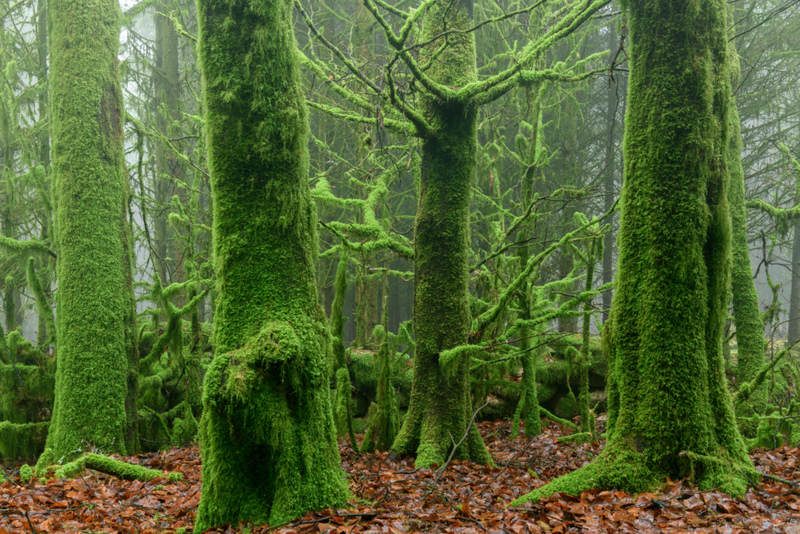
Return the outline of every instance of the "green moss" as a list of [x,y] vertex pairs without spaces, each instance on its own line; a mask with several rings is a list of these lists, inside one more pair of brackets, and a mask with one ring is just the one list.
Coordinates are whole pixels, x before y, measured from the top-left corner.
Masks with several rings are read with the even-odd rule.
[[205,374],[200,438],[203,459],[202,494],[194,531],[239,520],[275,525],[302,515],[307,511],[342,506],[350,497],[341,468],[331,407],[330,382],[333,365],[327,320],[317,300],[314,269],[317,249],[315,211],[308,188],[307,115],[301,86],[292,23],[291,0],[198,0],[199,52],[204,79],[204,93],[214,212],[214,253],[216,278],[215,355]]
[[[377,354],[371,351],[350,351],[349,356],[349,368],[351,372],[351,383],[355,390],[356,404],[362,407],[362,411],[354,412],[363,415],[369,405],[376,400],[379,376],[379,368]],[[409,355],[397,353],[391,359],[391,369],[392,383],[395,388],[399,407],[404,409],[408,406],[414,372],[414,367]]]
[[330,326],[332,337],[332,344],[334,367],[336,371],[336,389],[334,393],[333,406],[334,419],[338,438],[349,437],[351,445],[356,450],[358,446],[353,428],[351,401],[352,389],[349,372],[347,368],[346,355],[343,337],[343,329],[345,320],[343,314],[345,295],[347,288],[347,255],[343,253],[337,267],[334,298],[331,309]]
[[336,387],[333,400],[333,414],[337,432],[337,437],[342,438],[349,438],[354,449],[358,447],[353,428],[351,402],[351,387],[349,371],[345,366],[336,371]]
[[[734,101],[730,116],[730,139],[728,147],[727,160],[731,183],[729,193],[732,228],[732,296],[734,320],[736,327],[737,351],[737,380],[740,385],[755,379],[765,362],[765,342],[763,332],[764,327],[759,308],[759,304],[751,267],[747,234],[747,212],[745,204],[745,188],[741,157],[742,144],[737,106]],[[750,403],[737,406],[737,415],[746,416],[762,412],[767,401],[767,388],[762,386],[749,394]],[[754,434],[748,433],[749,438]]]
[[52,169],[54,179],[55,235],[57,246],[58,299],[57,303],[58,357],[54,408],[48,442],[55,455],[69,457],[88,443],[107,451],[125,452],[128,421],[126,410],[129,368],[125,320],[130,300],[128,251],[124,229],[126,200],[122,122],[124,117],[117,56],[119,46],[120,10],[118,2],[111,0],[55,0],[49,4],[50,66],[50,123],[53,146]]
[[400,427],[400,414],[395,390],[392,384],[392,367],[390,359],[391,357],[387,332],[385,327],[388,323],[388,284],[384,283],[383,325],[376,325],[373,337],[380,345],[378,356],[379,377],[377,390],[376,401],[370,408],[370,425],[360,447],[360,452],[364,453],[376,450],[389,450],[394,442]]
[[33,476],[33,470],[31,466],[27,464],[23,464],[20,468],[20,482],[23,484],[28,484],[31,480]]
[[751,448],[761,448],[772,449],[786,445],[790,447],[796,447],[800,442],[800,424],[797,419],[783,418],[775,411],[769,416],[762,418],[759,423],[755,435],[755,440],[750,444]]

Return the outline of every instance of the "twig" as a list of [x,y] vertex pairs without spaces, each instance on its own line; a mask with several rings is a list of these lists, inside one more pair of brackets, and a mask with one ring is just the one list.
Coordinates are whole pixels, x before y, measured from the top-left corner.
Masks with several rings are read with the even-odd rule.
[[290,524],[289,527],[294,527],[302,525],[315,524],[325,522],[330,520],[336,517],[348,518],[349,517],[355,517],[372,519],[379,515],[375,512],[364,512],[362,513],[349,513],[332,515],[312,520],[302,521]]
[[31,521],[29,515],[29,513],[26,509],[25,514],[25,516],[26,518],[32,533],[35,534],[37,534],[37,532]]

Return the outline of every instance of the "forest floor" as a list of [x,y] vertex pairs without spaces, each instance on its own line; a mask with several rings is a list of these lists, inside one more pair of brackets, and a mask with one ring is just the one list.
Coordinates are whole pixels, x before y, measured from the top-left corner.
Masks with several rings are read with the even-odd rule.
[[[660,493],[635,495],[616,491],[586,491],[578,499],[559,494],[538,504],[509,508],[507,503],[554,478],[582,466],[601,452],[602,444],[565,445],[555,440],[563,431],[551,423],[539,437],[510,439],[511,423],[499,421],[480,423],[480,429],[498,468],[453,460],[435,484],[436,471],[413,468],[413,458],[392,463],[383,452],[358,456],[344,441],[340,445],[344,471],[348,472],[353,499],[351,508],[310,513],[288,525],[277,528],[230,526],[208,531],[218,533],[389,533],[421,532],[504,533],[612,533],[638,532],[775,533],[800,534],[800,489],[769,481],[749,491],[743,499],[734,499],[714,491],[701,492],[684,481],[669,482]],[[20,484],[18,467],[4,470],[11,479],[0,486],[0,533],[170,533],[191,532],[200,496],[200,459],[197,445],[125,459],[155,469],[181,471],[186,479],[173,484],[159,478],[146,483],[123,481],[88,470],[82,478]],[[800,449],[782,449],[755,452],[752,457],[758,470],[800,483]]]

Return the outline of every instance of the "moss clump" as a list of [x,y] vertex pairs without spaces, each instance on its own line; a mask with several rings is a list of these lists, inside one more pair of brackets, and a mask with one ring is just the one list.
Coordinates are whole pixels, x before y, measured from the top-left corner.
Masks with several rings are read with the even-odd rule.
[[137,480],[145,482],[158,477],[164,477],[171,482],[183,480],[183,475],[178,472],[167,473],[128,463],[95,453],[88,453],[73,461],[56,468],[54,474],[56,478],[73,478],[79,476],[86,468],[91,469],[129,481]]
[[33,477],[33,470],[31,466],[27,464],[23,464],[20,468],[20,481],[22,484],[26,484],[30,482]]
[[327,319],[318,303],[314,269],[317,250],[315,210],[308,187],[307,111],[301,85],[292,21],[292,0],[198,0],[199,53],[204,79],[204,93],[214,213],[213,239],[216,280],[215,355],[205,374],[200,439],[203,459],[202,494],[194,531],[240,520],[276,525],[308,512],[345,504],[350,496],[340,464],[331,404],[330,383],[333,368]]
[[[351,373],[351,383],[354,389],[355,403],[354,415],[363,416],[370,404],[376,400],[380,372],[377,353],[370,351],[361,351],[357,350],[349,352],[349,362],[348,367]],[[414,372],[413,362],[407,354],[395,353],[391,358],[391,373],[393,385],[396,391],[398,403],[401,408],[408,408]]]
[[771,449],[786,445],[790,447],[796,447],[800,442],[800,424],[797,419],[787,418],[781,417],[776,409],[769,415],[761,419],[756,431],[754,440],[750,444],[752,448],[764,448]]

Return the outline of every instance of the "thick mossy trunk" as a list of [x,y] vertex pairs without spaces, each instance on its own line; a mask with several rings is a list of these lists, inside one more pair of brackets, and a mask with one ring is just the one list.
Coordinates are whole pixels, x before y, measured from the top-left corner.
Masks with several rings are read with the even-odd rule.
[[728,74],[725,1],[717,0],[654,2],[649,0],[630,0],[628,9],[633,51],[625,141],[625,176],[622,197],[618,271],[611,317],[610,356],[610,427],[608,442],[601,456],[586,466],[519,499],[518,503],[561,492],[575,494],[592,487],[616,488],[637,493],[670,479],[692,476],[702,489],[715,487],[732,494],[743,495],[749,477],[757,479],[737,427],[723,371],[721,332],[726,317],[730,276],[730,220],[727,196],[726,150],[728,139],[730,83]]
[[314,210],[308,187],[307,114],[301,89],[291,18],[292,0],[198,0],[201,64],[205,81],[208,143],[214,205],[214,237],[217,290],[215,325],[216,354],[206,374],[200,434],[203,460],[202,495],[194,531],[239,520],[276,525],[311,511],[343,505],[350,496],[341,470],[330,401],[329,381],[331,376],[330,339],[325,316],[317,300],[314,272],[317,247]]
[[58,253],[57,365],[54,409],[43,462],[68,458],[89,447],[96,447],[104,452],[126,452],[126,401],[129,369],[127,321],[131,310],[130,268],[125,231],[126,180],[124,166],[122,121],[124,117],[117,56],[119,44],[120,12],[117,0],[50,0],[49,23],[51,52],[50,97],[50,122],[52,135],[56,241]]
[[[422,142],[421,177],[418,208],[415,223],[415,266],[413,319],[416,343],[413,383],[409,409],[391,452],[397,454],[417,454],[416,466],[443,465],[455,439],[457,443],[466,432],[472,416],[469,382],[469,360],[463,358],[448,379],[439,365],[439,353],[468,342],[470,322],[468,299],[469,210],[473,177],[476,165],[477,138],[476,133],[477,108],[467,103],[440,100],[428,95],[420,97],[420,106],[432,131]],[[427,74],[435,81],[443,85],[459,87],[476,80],[474,34],[457,34],[448,35],[448,47],[434,58],[430,56],[442,46],[439,40],[423,49],[421,63],[432,62]],[[448,30],[469,28],[472,24],[472,0],[459,0],[454,2],[438,3],[429,8],[424,19],[420,40],[426,41]],[[455,457],[485,463],[492,461],[474,424]]]

